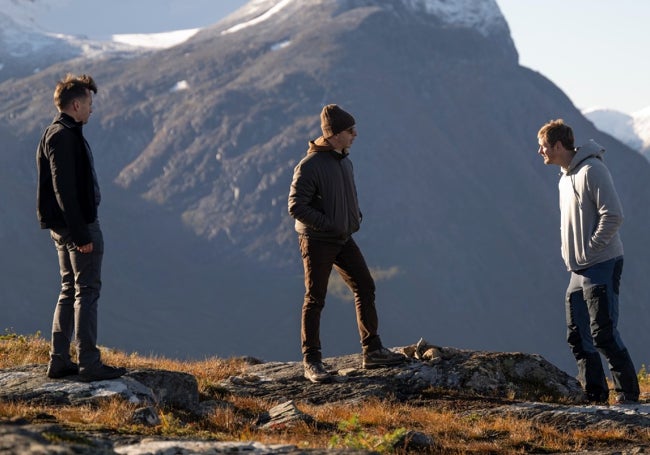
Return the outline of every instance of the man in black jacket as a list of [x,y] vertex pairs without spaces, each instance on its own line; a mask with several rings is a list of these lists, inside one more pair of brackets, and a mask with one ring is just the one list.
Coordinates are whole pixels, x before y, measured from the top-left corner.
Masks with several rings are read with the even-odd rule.
[[[92,112],[93,93],[97,93],[97,87],[92,77],[85,75],[77,76],[69,74],[57,84],[54,93],[54,102],[59,113],[45,130],[39,144],[36,159],[38,178],[37,201],[37,213],[41,228],[49,230],[58,253],[61,279],[61,289],[53,318],[51,348],[47,377],[58,378],[78,374],[82,381],[92,381],[118,378],[126,373],[125,369],[108,366],[101,361],[100,352],[96,345],[97,333],[97,307],[101,286],[101,267],[104,247],[102,234],[97,217],[97,208],[101,198],[90,147],[83,135],[82,126],[87,123]],[[70,357],[70,345],[74,331],[79,364],[74,363]]]
[[304,376],[312,382],[325,382],[331,379],[322,362],[320,339],[320,316],[324,306],[329,277],[333,266],[354,293],[357,320],[363,353],[362,364],[364,368],[382,367],[402,363],[406,358],[383,347],[378,332],[378,318],[375,306],[375,285],[364,258],[352,236],[360,227],[361,218],[351,162],[348,158],[348,151],[357,135],[354,118],[337,105],[331,104],[324,107],[321,113],[321,128],[323,135],[310,143],[308,153],[295,168],[288,201],[289,214],[295,219],[295,228],[299,235],[299,243],[303,260],[306,291],[302,309],[302,328],[301,333]]

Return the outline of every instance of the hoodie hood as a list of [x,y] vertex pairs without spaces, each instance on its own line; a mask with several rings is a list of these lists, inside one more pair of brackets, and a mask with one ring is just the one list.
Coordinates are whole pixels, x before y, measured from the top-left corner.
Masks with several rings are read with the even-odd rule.
[[602,160],[602,156],[605,152],[605,150],[601,145],[597,143],[592,139],[587,143],[581,146],[576,149],[576,153],[568,167],[564,172],[565,174],[569,174],[577,168],[579,164],[589,158],[594,157]]
[[335,150],[323,136],[321,136],[313,141],[309,141],[309,147],[307,153],[326,152],[331,152],[340,158],[346,157],[349,153],[347,149],[345,149],[340,153]]
[[309,153],[332,151],[334,150],[330,144],[326,140],[322,135],[316,139],[309,142],[308,154]]

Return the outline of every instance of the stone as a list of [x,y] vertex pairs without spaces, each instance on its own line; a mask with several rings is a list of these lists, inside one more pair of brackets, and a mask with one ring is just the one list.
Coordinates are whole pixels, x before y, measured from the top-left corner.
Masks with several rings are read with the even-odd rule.
[[17,401],[53,405],[71,405],[94,404],[107,398],[118,397],[135,404],[177,407],[181,409],[190,410],[197,409],[199,402],[198,385],[196,379],[191,374],[162,370],[133,370],[118,379],[90,382],[77,381],[77,375],[59,379],[51,379],[46,377],[46,365],[27,365],[0,370],[0,401]]
[[101,441],[97,441],[65,430],[55,425],[39,425],[23,426],[0,424],[0,453],[5,455],[46,454],[69,455],[112,455],[116,453],[111,449],[112,444]]
[[398,439],[398,441],[392,446],[396,450],[404,450],[411,453],[430,453],[435,446],[435,442],[433,438],[421,432],[413,431],[407,431],[405,435]]
[[530,403],[522,402],[497,407],[487,410],[481,410],[476,413],[483,415],[507,415],[553,426],[562,429],[571,428],[575,429],[596,428],[623,428],[627,429],[638,428],[650,428],[650,404],[640,404],[632,406],[626,405],[613,406],[601,405],[570,406],[547,403]]
[[134,411],[132,419],[133,423],[138,424],[149,426],[156,426],[161,424],[160,418],[156,409],[150,406],[148,407],[139,408]]
[[208,417],[215,413],[218,410],[226,409],[235,410],[234,404],[224,401],[209,400],[200,402],[198,408],[193,412],[201,417]]
[[157,401],[152,390],[127,375],[117,379],[91,382],[83,382],[76,380],[77,376],[72,376],[60,379],[49,379],[46,375],[46,365],[28,365],[0,370],[0,401],[20,401],[38,404],[57,405],[72,405],[93,404],[105,399],[119,396],[123,399],[135,404],[153,404]]
[[275,406],[268,411],[268,420],[262,419],[266,421],[260,426],[265,429],[284,429],[292,426],[299,422],[310,424],[314,423],[314,418],[304,413],[297,408],[293,400],[288,401]]
[[198,384],[196,378],[192,375],[187,373],[154,369],[139,369],[129,371],[127,376],[134,379],[143,384],[154,392],[156,403],[162,406],[168,406],[188,410],[195,410],[199,404],[199,397]]

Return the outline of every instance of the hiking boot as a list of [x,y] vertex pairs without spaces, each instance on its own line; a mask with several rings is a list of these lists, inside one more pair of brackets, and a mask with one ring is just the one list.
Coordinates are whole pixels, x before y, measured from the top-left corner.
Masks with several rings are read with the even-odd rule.
[[406,362],[406,357],[401,354],[395,353],[386,348],[383,347],[374,351],[366,352],[363,355],[363,360],[362,365],[364,369],[368,369],[391,366],[400,364]]
[[304,377],[314,383],[320,383],[327,382],[331,379],[331,375],[325,368],[321,361],[313,362],[308,362],[303,362],[304,370]]
[[99,363],[91,367],[81,369],[79,375],[79,380],[83,382],[89,382],[105,380],[115,379],[124,375],[128,371],[122,367],[114,367],[106,365],[102,363]]
[[638,397],[629,396],[624,393],[618,393],[614,399],[614,404],[621,405],[628,405],[639,404],[639,401]]
[[598,405],[608,405],[609,394],[607,393],[587,393],[587,401],[589,404]]
[[73,362],[65,363],[57,362],[51,360],[48,365],[47,372],[47,377],[52,379],[56,379],[79,374],[79,368],[77,364]]

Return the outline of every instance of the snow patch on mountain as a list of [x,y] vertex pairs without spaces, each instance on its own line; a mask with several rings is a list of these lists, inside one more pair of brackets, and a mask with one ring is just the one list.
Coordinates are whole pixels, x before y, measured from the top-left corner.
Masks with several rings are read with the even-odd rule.
[[188,90],[190,86],[187,80],[179,80],[170,90],[170,92],[177,92],[181,91]]
[[139,34],[122,34],[112,35],[112,42],[126,44],[135,47],[158,49],[162,49],[172,47],[189,39],[201,30],[200,28],[196,28],[192,29],[180,30],[163,33]]
[[284,40],[286,41],[279,42],[272,45],[271,48],[272,51],[276,51],[287,47],[291,45],[291,40]]
[[486,36],[495,31],[507,30],[507,24],[495,0],[478,1],[474,0],[401,0],[412,9],[418,11],[422,11],[437,17],[447,24],[455,25],[468,28],[474,28]]
[[[258,24],[267,20],[287,6],[293,0],[280,0],[280,2],[276,4],[265,12],[248,21],[237,24],[221,32],[222,35],[233,33]],[[260,7],[260,3],[265,3],[267,2],[252,1],[249,7],[249,14],[254,12]]]

